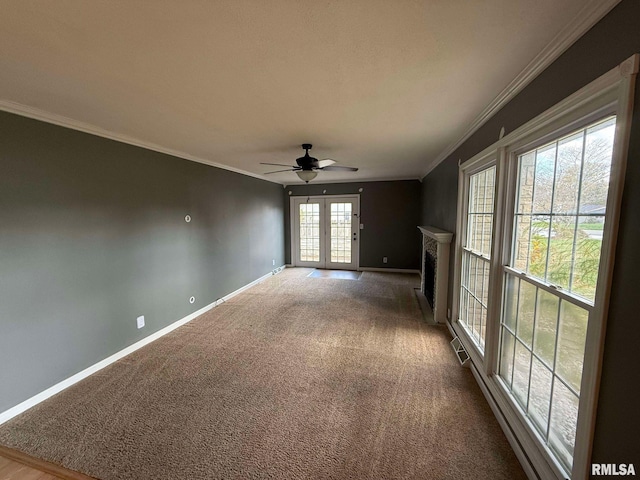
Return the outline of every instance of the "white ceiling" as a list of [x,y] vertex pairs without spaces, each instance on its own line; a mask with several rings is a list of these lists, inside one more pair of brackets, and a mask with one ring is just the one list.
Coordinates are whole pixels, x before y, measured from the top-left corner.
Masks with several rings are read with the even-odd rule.
[[[349,1],[263,0],[170,1],[0,0],[0,105],[19,104],[78,122],[123,138],[177,152],[185,156],[258,174],[272,170],[259,162],[292,164],[302,153],[300,143],[314,143],[313,156],[334,159],[342,164],[361,168],[357,173],[322,172],[316,181],[420,178],[434,158],[463,135],[475,118],[580,12],[586,0],[353,0]],[[300,183],[293,172],[271,175],[268,179],[285,183]]]

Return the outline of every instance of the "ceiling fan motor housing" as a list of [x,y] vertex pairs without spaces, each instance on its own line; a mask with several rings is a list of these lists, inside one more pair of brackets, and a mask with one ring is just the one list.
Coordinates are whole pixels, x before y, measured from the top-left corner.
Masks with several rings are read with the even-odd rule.
[[312,148],[312,144],[302,144],[302,148],[306,150],[305,155],[296,159],[296,163],[304,170],[312,170],[319,167],[318,159],[310,156],[308,150]]

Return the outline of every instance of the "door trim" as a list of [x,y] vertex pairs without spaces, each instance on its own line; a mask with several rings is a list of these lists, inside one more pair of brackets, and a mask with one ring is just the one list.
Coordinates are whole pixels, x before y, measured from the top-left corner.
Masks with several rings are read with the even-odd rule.
[[298,264],[298,253],[299,246],[296,240],[296,224],[294,203],[296,199],[320,200],[339,198],[343,198],[355,200],[355,209],[358,220],[358,227],[354,251],[355,261],[355,270],[360,272],[360,241],[361,233],[360,226],[361,222],[360,201],[360,194],[347,194],[341,195],[338,194],[334,195],[299,195],[290,197],[290,251],[291,259],[290,263],[292,267],[303,266]]

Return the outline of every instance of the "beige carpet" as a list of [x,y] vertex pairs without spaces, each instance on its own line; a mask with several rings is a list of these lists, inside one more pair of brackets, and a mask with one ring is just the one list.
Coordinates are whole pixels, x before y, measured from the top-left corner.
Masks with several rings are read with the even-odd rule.
[[100,479],[434,479],[517,479],[526,477],[469,370],[459,366],[450,347],[447,328],[424,325],[412,288],[419,283],[418,276],[364,272],[359,281],[307,277],[310,269],[288,269],[1,426],[0,443]]

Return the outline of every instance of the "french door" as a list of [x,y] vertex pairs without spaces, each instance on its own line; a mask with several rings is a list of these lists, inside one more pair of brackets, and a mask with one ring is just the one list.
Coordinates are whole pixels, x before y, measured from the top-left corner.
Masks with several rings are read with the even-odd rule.
[[359,238],[359,196],[355,195],[344,196],[291,197],[292,251],[292,262],[294,266],[299,266],[332,269],[357,270],[358,266]]

